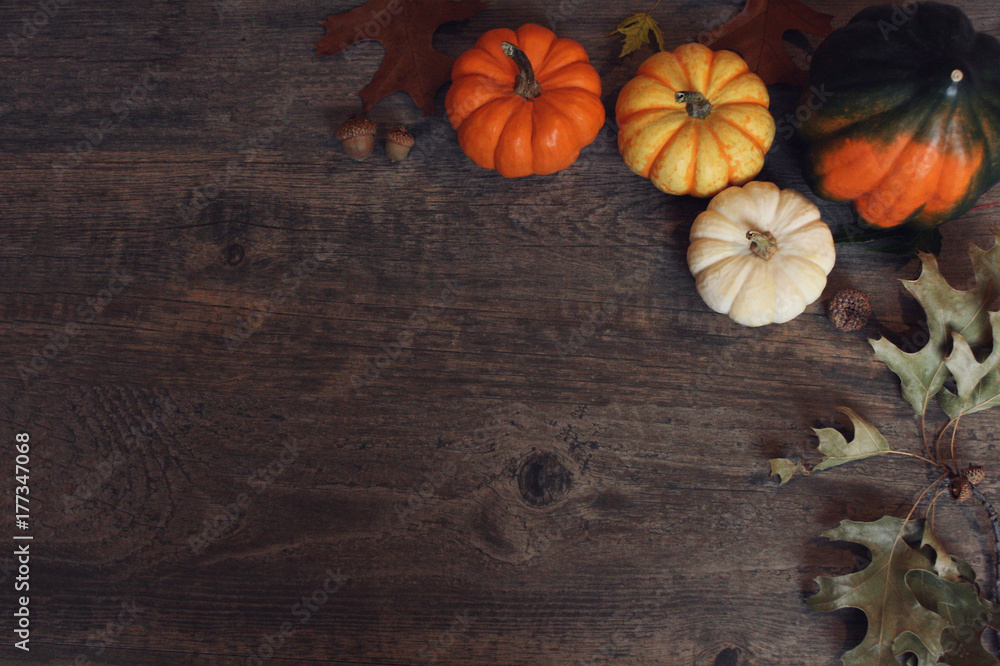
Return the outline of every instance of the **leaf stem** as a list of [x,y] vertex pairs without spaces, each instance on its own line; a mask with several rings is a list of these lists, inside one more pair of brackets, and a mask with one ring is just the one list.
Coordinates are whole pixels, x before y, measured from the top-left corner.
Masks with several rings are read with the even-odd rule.
[[949,427],[957,424],[957,419],[952,419],[944,425],[936,438],[934,446],[934,460],[940,460],[940,445]]
[[954,419],[955,424],[952,430],[952,433],[950,445],[950,452],[953,470],[958,471],[958,466],[956,461],[955,448],[955,444],[958,426],[962,415],[960,412],[959,416]]
[[897,544],[901,541],[901,536],[911,518],[930,489],[939,483],[948,476],[948,473],[943,473],[934,481],[923,489],[901,525],[900,529],[896,536],[889,554],[886,568],[887,573],[885,578],[888,582],[889,573]]
[[937,491],[929,504],[925,515],[928,519],[928,528],[933,532],[935,517],[936,502],[939,497],[948,490],[947,486]]
[[947,466],[941,463],[927,457],[921,455],[903,451],[893,450],[888,450],[886,453],[899,455],[914,458],[925,462],[943,471],[947,472],[948,470]]
[[920,428],[925,454],[930,458],[934,458],[930,448],[930,447],[926,429],[926,409],[920,416]]

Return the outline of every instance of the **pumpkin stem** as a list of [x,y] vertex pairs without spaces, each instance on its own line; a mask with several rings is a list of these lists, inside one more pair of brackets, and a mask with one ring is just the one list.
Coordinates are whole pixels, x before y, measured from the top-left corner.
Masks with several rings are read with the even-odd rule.
[[519,68],[520,72],[516,80],[515,92],[528,100],[532,100],[541,94],[541,88],[536,79],[532,64],[524,52],[518,47],[508,42],[503,42],[501,47],[505,55],[513,59]]
[[711,113],[712,105],[702,93],[694,91],[680,91],[675,93],[675,101],[678,103],[685,103],[687,111],[690,117],[698,119],[705,119]]
[[746,238],[751,241],[750,246],[750,251],[756,256],[766,261],[770,259],[778,249],[775,237],[769,231],[760,232],[751,230],[747,232]]

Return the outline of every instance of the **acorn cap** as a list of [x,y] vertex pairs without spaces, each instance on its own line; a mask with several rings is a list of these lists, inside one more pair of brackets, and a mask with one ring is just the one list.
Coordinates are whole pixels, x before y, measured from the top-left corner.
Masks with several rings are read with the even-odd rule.
[[968,466],[961,474],[970,481],[973,485],[977,485],[981,483],[985,480],[985,470],[982,466],[973,464]]
[[386,136],[387,140],[406,148],[411,148],[414,144],[414,137],[404,126],[400,125],[390,129]]
[[862,329],[867,323],[872,313],[872,309],[870,301],[866,294],[854,288],[846,288],[837,293],[828,305],[828,315],[831,321],[838,329],[846,331],[856,331]]
[[334,134],[337,140],[344,141],[358,136],[367,135],[375,135],[377,128],[377,124],[367,118],[359,117],[352,117],[339,126]]

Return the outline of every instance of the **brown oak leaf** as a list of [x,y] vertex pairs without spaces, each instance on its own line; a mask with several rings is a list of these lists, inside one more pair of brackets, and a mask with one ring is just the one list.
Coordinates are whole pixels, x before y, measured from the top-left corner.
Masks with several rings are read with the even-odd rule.
[[437,90],[449,80],[454,59],[435,50],[432,45],[432,36],[439,26],[447,22],[469,19],[487,6],[479,0],[369,0],[365,4],[346,12],[329,16],[322,24],[326,27],[326,33],[316,46],[316,55],[334,55],[361,41],[374,40],[380,42],[385,49],[385,56],[371,82],[360,92],[366,113],[382,98],[396,91],[405,91],[427,115],[435,113],[434,96]]
[[783,35],[787,30],[796,30],[826,38],[833,30],[832,21],[834,17],[814,10],[795,0],[748,0],[747,5],[742,12],[718,29],[719,37],[709,45],[715,50],[725,49],[739,52],[753,70],[769,85],[780,82],[796,85],[803,85],[807,76],[794,62],[784,46]]

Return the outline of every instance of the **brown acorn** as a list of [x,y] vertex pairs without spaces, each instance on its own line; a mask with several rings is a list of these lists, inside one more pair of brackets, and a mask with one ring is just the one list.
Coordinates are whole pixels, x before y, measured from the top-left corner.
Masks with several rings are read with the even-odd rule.
[[362,117],[352,117],[343,123],[335,132],[335,137],[342,142],[345,153],[354,159],[360,161],[366,159],[371,153],[374,147],[374,137],[377,127],[373,121]]
[[400,125],[391,129],[387,134],[385,147],[387,156],[394,163],[405,159],[410,151],[414,144],[414,137],[404,126]]
[[985,469],[980,465],[969,465],[961,474],[974,485],[977,485],[981,483],[985,480]]
[[847,288],[837,293],[828,305],[828,315],[834,326],[843,331],[856,331],[862,329],[867,323],[872,313],[871,305],[868,296],[857,289]]
[[963,502],[972,497],[972,484],[967,478],[959,476],[952,479],[949,489],[953,498],[959,502]]

